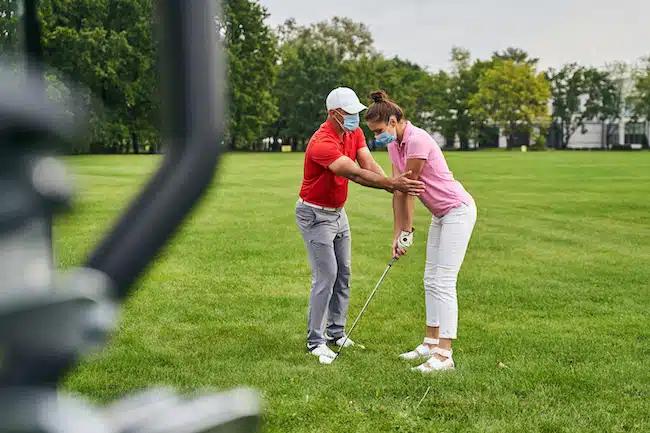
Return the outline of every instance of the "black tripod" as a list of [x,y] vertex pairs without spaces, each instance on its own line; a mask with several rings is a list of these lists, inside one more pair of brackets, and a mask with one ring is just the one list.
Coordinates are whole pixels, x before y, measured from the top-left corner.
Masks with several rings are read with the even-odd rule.
[[65,169],[52,147],[58,142],[80,140],[85,126],[80,116],[68,117],[71,107],[45,98],[40,30],[36,12],[37,0],[24,0],[22,22],[27,63],[24,72],[18,75],[0,60],[0,432],[187,432],[256,432],[260,423],[260,402],[257,392],[243,389],[184,398],[167,389],[153,389],[120,400],[107,407],[97,407],[57,392],[57,383],[74,367],[81,356],[105,344],[107,335],[116,326],[116,314],[133,284],[195,206],[213,177],[223,147],[223,86],[224,73],[214,20],[217,12],[214,0],[157,0],[161,53],[160,82],[166,155],[158,171],[81,268],[56,279],[52,256],[51,222],[54,215],[66,209],[72,196]]

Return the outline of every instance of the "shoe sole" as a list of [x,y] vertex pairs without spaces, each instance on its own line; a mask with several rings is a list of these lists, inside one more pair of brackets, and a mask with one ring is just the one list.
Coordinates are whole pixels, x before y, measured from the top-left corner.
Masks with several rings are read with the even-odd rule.
[[416,367],[411,368],[411,371],[418,372],[424,374],[429,374],[439,372],[451,371],[455,370],[455,365],[453,365],[453,366],[441,369],[436,369],[427,371],[423,371],[419,369]]
[[319,358],[323,356],[326,357],[333,359],[337,358],[336,357],[336,352],[334,352],[334,356],[330,356],[321,354],[317,354],[312,350],[307,349],[307,351],[310,355],[314,356],[319,357]]
[[336,357],[336,352],[334,352],[334,356],[332,356],[321,354],[317,354],[312,351],[308,351],[308,353],[314,356],[327,356],[332,358],[332,359]]
[[432,355],[421,355],[411,358],[407,358],[400,355],[398,355],[398,358],[402,360],[409,361],[417,360],[426,359],[430,358]]

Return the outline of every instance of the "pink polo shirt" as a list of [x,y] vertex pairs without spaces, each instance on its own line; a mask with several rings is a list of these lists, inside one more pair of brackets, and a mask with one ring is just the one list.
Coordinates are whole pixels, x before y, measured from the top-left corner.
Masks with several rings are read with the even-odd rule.
[[453,174],[449,169],[442,151],[433,138],[424,130],[415,126],[408,121],[401,144],[396,141],[388,144],[388,151],[392,162],[401,172],[405,171],[407,159],[426,159],[419,178],[425,185],[425,192],[420,195],[420,199],[433,215],[439,217],[444,215],[452,209],[460,206],[464,203],[469,204],[473,202],[473,198],[458,181],[454,179]]

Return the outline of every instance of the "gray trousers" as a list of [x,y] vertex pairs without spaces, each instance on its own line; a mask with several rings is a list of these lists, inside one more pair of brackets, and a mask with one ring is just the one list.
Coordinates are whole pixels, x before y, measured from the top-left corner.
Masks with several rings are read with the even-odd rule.
[[309,259],[312,275],[309,303],[308,331],[307,344],[309,348],[325,343],[325,327],[329,338],[336,339],[344,335],[350,293],[351,257],[351,239],[348,218],[344,209],[337,211],[330,211],[313,208],[298,202],[295,209],[296,221],[304,240]]

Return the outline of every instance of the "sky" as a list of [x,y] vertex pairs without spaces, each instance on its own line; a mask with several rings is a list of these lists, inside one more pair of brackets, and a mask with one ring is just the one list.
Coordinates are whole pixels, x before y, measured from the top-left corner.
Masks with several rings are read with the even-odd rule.
[[347,17],[367,25],[372,32],[376,48],[390,58],[396,55],[417,63],[432,71],[448,68],[450,48],[455,45],[469,49],[474,58],[489,58],[493,51],[515,46],[523,49],[540,59],[540,68],[557,67],[570,62],[599,67],[610,61],[636,62],[641,56],[650,55],[650,1],[646,0],[326,0],[257,0],[271,13],[268,23],[275,27],[293,16],[299,24],[308,24],[329,19],[336,15]]

